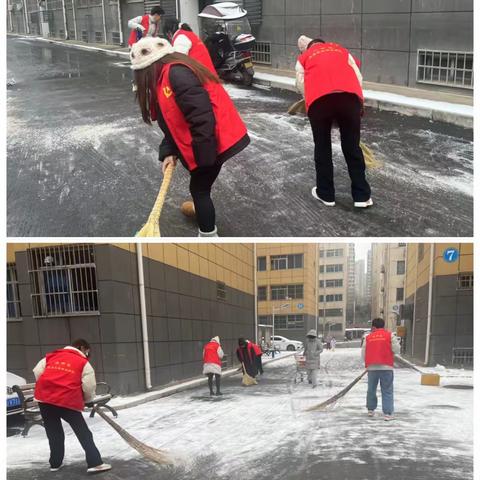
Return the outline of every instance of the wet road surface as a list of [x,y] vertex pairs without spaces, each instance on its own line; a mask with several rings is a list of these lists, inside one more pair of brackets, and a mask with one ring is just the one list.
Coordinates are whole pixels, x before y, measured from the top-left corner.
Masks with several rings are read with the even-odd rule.
[[[228,85],[228,89],[247,125],[253,142],[247,149],[226,163],[214,187],[213,196],[217,211],[217,225],[221,236],[471,236],[473,228],[473,146],[471,130],[419,118],[368,109],[363,124],[363,140],[374,152],[381,166],[368,172],[375,206],[367,211],[354,211],[346,168],[340,149],[338,132],[334,133],[334,159],[336,167],[337,207],[325,208],[311,197],[314,175],[312,136],[307,118],[287,116],[286,110],[298,97],[292,93],[257,87],[249,89]],[[124,60],[100,53],[77,50],[36,40],[8,37],[8,77],[15,77],[16,85],[8,89],[7,109],[8,117],[8,236],[133,236],[147,218],[161,182],[161,172],[156,153],[162,136],[157,126],[149,127],[142,122],[130,88],[130,72]],[[178,206],[188,198],[188,173],[180,166],[176,171],[161,219],[162,236],[196,236],[196,224],[182,215]]]

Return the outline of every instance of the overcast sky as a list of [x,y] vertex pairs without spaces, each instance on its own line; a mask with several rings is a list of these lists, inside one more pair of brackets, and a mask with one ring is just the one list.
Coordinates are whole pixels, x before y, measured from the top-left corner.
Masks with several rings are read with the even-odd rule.
[[355,249],[355,260],[357,260],[364,259],[365,261],[365,269],[367,265],[367,253],[371,248],[371,243],[355,242],[354,241]]

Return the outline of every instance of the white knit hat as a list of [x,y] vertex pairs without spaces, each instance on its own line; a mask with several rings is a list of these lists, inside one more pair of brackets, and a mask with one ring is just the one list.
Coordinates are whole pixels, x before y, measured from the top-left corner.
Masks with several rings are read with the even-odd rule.
[[301,52],[304,52],[307,48],[312,39],[304,35],[303,35],[299,37],[298,42],[298,47]]
[[144,69],[163,57],[168,54],[174,53],[174,50],[170,43],[165,39],[157,37],[144,37],[134,44],[133,45],[130,52],[131,68],[133,70],[139,70]]
[[220,343],[220,338],[217,336],[214,337],[210,340],[214,342],[221,344]]

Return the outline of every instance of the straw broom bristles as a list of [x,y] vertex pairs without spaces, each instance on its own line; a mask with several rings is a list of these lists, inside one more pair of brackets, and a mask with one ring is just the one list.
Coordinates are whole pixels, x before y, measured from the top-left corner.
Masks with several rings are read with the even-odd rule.
[[137,237],[161,237],[159,222],[161,213],[173,174],[175,166],[171,164],[169,164],[166,169],[160,189],[153,207],[147,221],[141,229],[136,234]]

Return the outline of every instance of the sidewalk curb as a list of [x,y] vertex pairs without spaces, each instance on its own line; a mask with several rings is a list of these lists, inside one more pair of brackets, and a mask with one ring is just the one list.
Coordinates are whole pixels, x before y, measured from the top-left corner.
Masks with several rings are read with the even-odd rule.
[[[111,406],[117,410],[122,410],[142,405],[146,403],[170,396],[185,391],[195,389],[206,384],[208,380],[204,377],[197,378],[168,387],[165,387],[155,393],[151,392],[143,392],[142,394],[153,393],[149,397],[136,400],[117,405],[113,403]],[[226,370],[222,373],[222,377],[228,378],[240,374],[238,367]],[[264,361],[262,365],[266,365],[293,356],[296,352],[284,355],[280,357]]]

